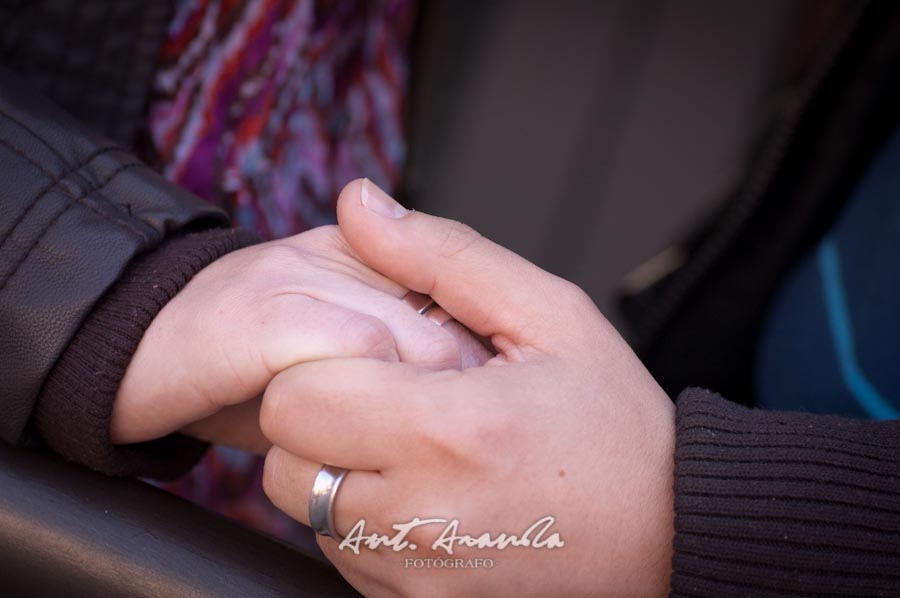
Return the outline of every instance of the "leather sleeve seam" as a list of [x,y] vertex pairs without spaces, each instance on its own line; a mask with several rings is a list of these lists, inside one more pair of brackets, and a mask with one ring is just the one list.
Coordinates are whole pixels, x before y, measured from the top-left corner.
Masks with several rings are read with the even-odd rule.
[[[6,111],[0,108],[0,115],[19,126],[45,147],[62,162],[69,165],[71,163],[55,148],[50,144],[39,134],[20,119]],[[106,146],[112,149],[121,149],[117,144],[112,146]],[[37,164],[32,158],[28,157],[30,162]]]
[[[0,117],[3,117],[20,127],[45,147],[64,164],[72,166],[70,162],[55,148],[34,130],[15,116],[0,108]],[[19,148],[14,146],[4,139],[4,144],[33,165],[52,180],[56,177],[47,170],[35,159]],[[107,216],[110,220],[117,223],[122,227],[131,229],[132,233],[141,234],[131,224],[124,220]],[[102,154],[106,151],[117,150],[126,151],[118,145],[113,144],[104,146],[98,149]],[[85,164],[81,164],[76,167],[71,168],[68,173],[76,172],[84,168]],[[85,202],[81,202],[79,197],[79,202],[95,211],[97,210]]]
[[50,183],[41,189],[39,193],[26,202],[27,207],[18,217],[0,241],[0,247],[4,246],[11,235],[22,222],[49,192],[64,179],[73,173],[85,167],[96,158],[110,150],[116,149],[116,146],[105,146],[97,149],[77,164],[56,175],[55,176],[33,160],[18,148],[12,145],[0,137],[0,143],[28,161],[50,178]]
[[[58,220],[64,214],[73,206],[77,204],[87,207],[104,218],[111,218],[91,205],[81,201],[86,195],[97,192],[110,182],[123,171],[133,167],[144,166],[139,161],[122,165],[113,171],[108,177],[93,188],[85,189],[79,197],[70,197],[70,201],[49,220],[15,264],[10,272],[0,283],[0,293],[4,290],[6,286],[14,276],[46,233]],[[129,232],[144,241],[148,240],[146,236],[131,228]]]
[[[84,201],[84,197],[94,192],[101,187],[109,183],[111,179],[125,168],[121,166],[112,171],[107,179],[96,185],[89,185],[82,191],[80,195],[74,196],[67,192],[66,194],[80,204],[115,224],[145,240],[147,236],[132,224],[125,220],[117,218],[101,211],[89,203]],[[57,178],[31,157],[21,150],[4,139],[0,138],[0,144],[4,145],[25,159],[51,180]],[[150,168],[135,159],[122,165],[128,168],[135,167]],[[57,183],[71,174],[82,170],[86,164],[82,164],[76,168],[62,175]],[[98,156],[108,151],[121,149],[117,146],[106,146],[98,149]],[[52,185],[43,191],[42,195],[54,187],[56,185]],[[118,206],[119,204],[109,201],[110,204]],[[8,234],[12,233],[15,227],[12,228]]]

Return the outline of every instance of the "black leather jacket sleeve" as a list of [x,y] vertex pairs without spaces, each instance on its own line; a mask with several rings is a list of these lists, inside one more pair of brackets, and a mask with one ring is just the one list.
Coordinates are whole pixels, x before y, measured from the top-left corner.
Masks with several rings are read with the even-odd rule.
[[13,444],[21,441],[44,380],[97,301],[114,284],[134,257],[157,247],[168,237],[183,232],[228,225],[227,217],[222,212],[168,182],[123,149],[88,130],[37,93],[9,71],[0,66],[0,438]]

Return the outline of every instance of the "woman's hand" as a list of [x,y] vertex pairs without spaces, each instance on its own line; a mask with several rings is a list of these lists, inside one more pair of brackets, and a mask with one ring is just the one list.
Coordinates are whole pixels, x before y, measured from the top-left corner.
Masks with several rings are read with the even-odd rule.
[[486,351],[460,327],[437,327],[400,300],[407,290],[360,263],[336,226],[325,226],[289,238],[253,246],[227,255],[198,273],[175,298],[162,309],[145,334],[123,380],[114,405],[111,435],[114,443],[129,443],[152,439],[180,429],[198,437],[262,453],[270,446],[259,431],[258,398],[274,375],[294,364],[334,357],[360,357],[412,363],[428,369],[460,368],[461,360],[487,359]]
[[[563,548],[510,546],[504,550],[454,546],[451,557],[443,547],[432,548],[448,524],[438,523],[414,528],[405,539],[418,548],[369,550],[357,541],[360,554],[326,537],[319,544],[352,584],[367,595],[658,596],[667,593],[673,531],[674,406],[623,340],[578,287],[545,272],[458,223],[392,208],[389,199],[370,188],[364,195],[358,182],[344,190],[339,203],[339,222],[347,240],[365,263],[408,288],[431,295],[452,315],[475,332],[490,337],[499,354],[482,367],[435,372],[412,364],[362,359],[333,359],[298,365],[276,376],[265,392],[261,413],[262,430],[274,444],[267,457],[263,486],[274,503],[296,519],[308,523],[308,495],[323,462],[350,470],[335,501],[336,527],[346,537],[360,520],[365,520],[365,534],[396,535],[393,525],[428,518],[459,521],[456,535],[521,534],[545,515],[556,518],[544,539],[557,532]],[[424,567],[417,569],[415,559],[493,559],[493,568]]]

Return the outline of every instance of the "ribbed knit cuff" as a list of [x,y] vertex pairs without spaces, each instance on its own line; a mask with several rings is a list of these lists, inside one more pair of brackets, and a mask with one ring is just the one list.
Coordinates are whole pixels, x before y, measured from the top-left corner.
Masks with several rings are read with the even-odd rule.
[[677,400],[675,480],[675,529],[672,596],[889,596],[900,592],[900,422],[877,422],[803,413],[750,410],[704,390],[688,389]]
[[254,235],[246,231],[230,229],[218,229],[190,234],[166,241],[155,250],[134,260],[116,284],[96,305],[51,372],[37,401],[33,420],[38,434],[51,449],[69,459],[110,475],[142,476],[160,479],[171,479],[185,472],[197,462],[206,449],[206,444],[176,433],[157,440],[127,445],[113,445],[110,440],[110,425],[113,403],[127,367],[144,333],[161,309],[202,269],[225,254],[258,241]]

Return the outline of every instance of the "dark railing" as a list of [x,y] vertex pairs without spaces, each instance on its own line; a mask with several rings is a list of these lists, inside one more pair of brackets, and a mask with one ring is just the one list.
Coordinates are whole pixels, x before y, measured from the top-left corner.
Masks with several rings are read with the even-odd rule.
[[148,596],[155,597],[234,596],[247,597],[266,596],[333,597],[358,595],[329,564],[137,480],[109,478],[49,456],[0,444],[0,593],[4,596]]

